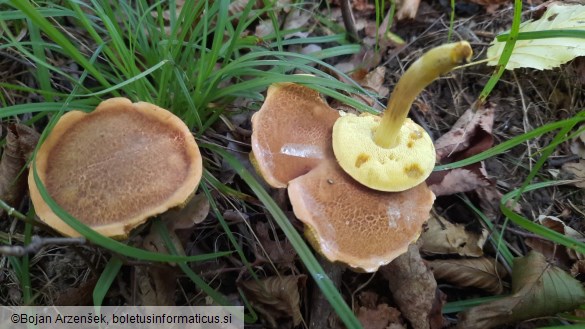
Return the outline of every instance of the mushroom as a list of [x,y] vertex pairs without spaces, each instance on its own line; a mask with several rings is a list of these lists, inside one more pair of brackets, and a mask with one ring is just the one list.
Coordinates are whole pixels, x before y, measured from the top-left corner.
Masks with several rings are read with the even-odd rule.
[[421,232],[422,224],[427,221],[435,196],[424,183],[400,193],[391,193],[372,190],[349,177],[334,160],[323,162],[308,173],[289,182],[288,192],[295,215],[306,225],[305,235],[311,244],[328,259],[341,262],[359,271],[374,272],[381,266],[385,265],[407,251],[409,244],[417,240]]
[[328,106],[315,91],[303,86],[290,83],[280,83],[270,86],[265,101],[261,108],[253,117],[252,151],[259,172],[271,186],[279,188],[288,186],[288,193],[296,217],[305,224],[305,235],[310,243],[328,259],[346,264],[355,270],[373,272],[407,250],[408,245],[419,237],[423,224],[428,218],[435,197],[423,181],[419,186],[404,192],[396,193],[380,192],[361,185],[343,171],[336,162],[331,144],[331,131],[339,113]]
[[[133,103],[125,98],[112,98],[100,103],[92,113],[72,111],[62,116],[39,149],[34,159],[39,177],[50,195],[60,207],[82,222],[103,235],[118,238],[125,238],[132,229],[144,222],[150,217],[186,203],[195,192],[202,175],[202,161],[200,152],[193,136],[186,125],[172,113],[155,105],[144,102]],[[39,218],[47,224],[66,236],[80,236],[77,232],[60,219],[50,208],[40,194],[31,170],[28,180],[32,202]]]
[[339,112],[331,108],[323,101],[318,93],[304,86],[291,83],[279,83],[271,85],[268,89],[266,98],[260,110],[253,115],[252,120],[253,129],[251,141],[252,145],[251,159],[257,170],[272,187],[279,188],[285,188],[290,180],[306,173],[317,165],[325,158],[330,158],[334,156],[331,147],[331,135],[333,124],[339,117]]
[[414,100],[421,91],[436,78],[450,71],[457,66],[469,61],[472,55],[472,50],[468,42],[462,41],[433,48],[412,64],[398,82],[391,96],[382,118],[367,114],[358,116],[350,114],[343,115],[334,123],[332,140],[334,153],[340,165],[348,174],[359,182],[371,188],[382,191],[403,191],[421,183],[429,176],[435,164],[435,152],[432,140],[425,130],[406,117]]

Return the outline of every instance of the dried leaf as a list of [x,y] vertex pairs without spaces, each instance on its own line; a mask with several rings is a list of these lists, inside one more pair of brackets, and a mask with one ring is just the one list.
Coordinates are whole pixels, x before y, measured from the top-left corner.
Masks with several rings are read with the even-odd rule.
[[436,280],[444,280],[460,287],[476,287],[497,295],[503,293],[503,285],[502,278],[507,275],[505,268],[493,258],[481,257],[483,258],[464,259],[434,260],[427,263],[430,267],[434,275]]
[[[480,208],[487,217],[487,218],[496,219],[501,214],[500,207],[500,202],[502,198],[503,194],[498,190],[496,186],[490,185],[491,186],[481,187],[477,188],[475,191],[478,196],[479,200]],[[507,207],[512,209],[519,214],[522,210],[519,203],[514,203],[514,200],[509,200],[506,204]]]
[[[283,30],[295,30],[307,26],[309,21],[314,14],[312,11],[294,7],[287,16],[284,23]],[[302,38],[306,38],[309,34],[309,32],[302,32],[298,32],[290,33],[285,35],[285,39],[289,39],[295,37]]]
[[487,13],[493,13],[501,6],[512,2],[512,0],[469,0],[470,2],[478,4],[484,6],[485,9]]
[[53,299],[53,305],[66,306],[82,306],[91,305],[92,301],[93,292],[97,282],[99,278],[95,277],[90,277],[85,281],[79,284],[79,286],[71,287],[58,291],[55,299]]
[[397,2],[400,4],[396,13],[396,19],[399,20],[410,19],[414,19],[417,13],[420,2],[420,0],[401,0]]
[[585,188],[585,160],[581,160],[577,163],[567,163],[563,164],[562,169],[562,173],[570,179],[574,180],[576,181],[570,184],[580,188]]
[[302,321],[302,315],[300,311],[300,296],[299,291],[305,287],[307,277],[303,275],[295,276],[273,276],[259,281],[251,280],[238,283],[244,291],[248,299],[256,310],[263,315],[266,321],[274,328],[277,326],[277,319],[292,317],[294,326],[298,326]]
[[583,240],[584,236],[580,233],[574,229],[568,226],[559,218],[554,216],[550,216],[540,215],[537,219],[539,223],[548,228],[556,231],[574,239]]
[[468,232],[462,224],[454,224],[442,217],[437,215],[432,215],[427,223],[427,227],[423,232],[421,236],[422,243],[421,250],[423,253],[442,254],[458,254],[462,256],[466,256],[479,257],[483,255],[483,247],[489,233],[485,229],[480,233]]
[[571,266],[572,262],[567,253],[565,248],[558,246],[554,242],[535,237],[528,237],[523,240],[530,249],[539,253],[543,254],[548,261],[555,264],[555,265],[565,269]]
[[[581,233],[570,227],[565,224],[562,220],[557,217],[551,216],[540,215],[537,220],[538,220],[540,224],[559,233],[563,234],[575,240],[580,241],[585,241],[585,237]],[[563,247],[565,250],[569,258],[573,260],[580,260],[585,259],[585,255],[577,252],[574,249]],[[558,246],[554,245],[555,250]]]
[[433,313],[437,311],[440,317],[442,305],[436,306],[437,301],[436,296],[437,284],[430,269],[426,266],[420,255],[417,245],[410,245],[407,253],[403,254],[387,265],[380,268],[381,274],[388,280],[390,289],[394,300],[402,313],[414,329],[426,329],[431,328],[430,320],[438,315]]
[[[469,109],[462,115],[448,132],[436,140],[435,145],[437,161],[440,163],[445,164],[464,159],[482,152],[493,146],[493,141],[492,130],[494,117],[495,105],[488,102],[485,106],[475,110]],[[488,178],[482,162],[459,168],[445,171],[433,172],[427,180],[427,183],[436,195],[446,195],[471,191],[481,187],[493,185],[493,182]]]
[[138,300],[140,300],[140,305],[149,306],[171,306],[175,305],[176,278],[177,276],[176,272],[168,266],[162,267],[143,267],[137,266],[135,269],[135,280],[137,288],[136,291]]
[[263,20],[256,26],[254,35],[259,38],[263,38],[269,35],[274,32],[274,26],[272,21],[270,20]]
[[196,224],[198,224],[204,221],[209,213],[210,209],[209,201],[204,193],[200,193],[190,199],[185,206],[167,211],[160,216],[162,220],[170,230],[185,229],[191,228]]
[[580,274],[585,274],[585,260],[578,260],[572,266],[570,271],[571,275],[575,277]]
[[469,309],[459,314],[459,322],[456,328],[475,329],[485,329],[539,317],[551,316],[557,313],[572,310],[585,302],[585,290],[580,282],[571,277],[568,273],[555,266],[548,264],[544,256],[535,252],[530,252],[527,256],[515,259],[512,276],[512,295],[505,298]]
[[[558,37],[556,38],[548,38],[524,40],[518,40],[515,45],[513,52],[505,68],[509,70],[519,68],[528,67],[540,70],[555,68],[577,57],[585,55],[585,41],[581,38]],[[585,30],[585,5],[562,5],[558,3],[552,3],[540,19],[523,23],[520,28],[519,32],[526,32],[556,30],[560,29]],[[503,50],[505,43],[494,40],[487,51],[488,65],[497,65]]]
[[[444,163],[448,163],[443,160],[449,160],[453,161],[453,155],[463,152],[467,155],[460,158],[464,158],[479,153],[487,149],[493,145],[492,127],[494,119],[495,105],[488,102],[485,106],[476,110],[469,109],[460,117],[449,131],[435,141],[435,145],[437,161]],[[480,145],[481,149],[477,150]]]
[[391,307],[384,303],[381,304],[379,304],[373,308],[369,308],[364,306],[359,307],[357,311],[357,319],[362,323],[363,328],[374,329],[385,329],[389,326],[393,324],[400,326],[394,328],[404,328],[400,322],[400,312],[396,309]]
[[[269,230],[268,225],[262,222],[258,222],[255,226],[256,231],[259,241],[267,255],[267,257],[272,263],[279,264],[292,265],[297,255],[289,240],[285,239],[281,241],[276,241],[270,238]],[[260,255],[257,255],[257,258],[261,259],[265,258]]]
[[[476,166],[468,166],[466,168],[459,168],[446,171],[445,174],[439,182],[435,182],[434,179],[427,181],[428,186],[436,196],[450,195],[463,192],[468,192],[483,187],[491,186],[492,182],[485,177],[487,176],[483,167],[483,163]],[[435,177],[442,177],[438,175]]]
[[[26,189],[26,184],[27,176],[24,170],[28,159],[38,142],[39,134],[33,129],[27,126],[19,124],[12,124],[7,126],[6,144],[0,160],[0,200],[2,200],[12,207],[17,207],[24,196]],[[0,208],[0,217],[3,216],[4,210]]]

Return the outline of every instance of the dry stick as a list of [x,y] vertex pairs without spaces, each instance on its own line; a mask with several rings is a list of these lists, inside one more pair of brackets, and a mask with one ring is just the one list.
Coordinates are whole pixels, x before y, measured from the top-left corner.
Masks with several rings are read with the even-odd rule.
[[[313,302],[311,306],[312,310],[310,316],[309,329],[319,329],[330,328],[328,321],[330,316],[334,311],[326,298],[321,291],[316,286],[312,293],[312,300]],[[342,273],[343,274],[346,268],[342,265],[337,263],[333,263],[329,261],[322,256],[318,255],[318,260],[325,273],[331,280],[338,291],[341,284]]]
[[23,256],[27,254],[33,254],[39,251],[40,248],[46,245],[54,244],[59,245],[74,245],[78,244],[81,245],[86,243],[86,239],[82,237],[74,238],[57,237],[55,238],[45,238],[37,236],[33,236],[29,245],[23,246],[9,246],[5,245],[0,247],[0,254],[11,256]]
[[361,43],[355,26],[355,22],[351,6],[350,0],[341,0],[340,2],[343,21],[346,32],[346,34],[348,41],[353,42]]

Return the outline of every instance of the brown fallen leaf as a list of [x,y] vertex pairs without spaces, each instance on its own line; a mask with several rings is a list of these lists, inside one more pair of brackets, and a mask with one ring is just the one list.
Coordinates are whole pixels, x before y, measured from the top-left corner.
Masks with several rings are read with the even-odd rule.
[[[498,189],[495,185],[488,185],[490,186],[480,187],[474,190],[477,195],[479,200],[479,204],[480,208],[487,218],[493,219],[497,219],[501,213],[500,206],[500,202],[503,196],[503,195]],[[518,213],[521,213],[522,209],[519,203],[514,203],[514,200],[509,200],[506,204],[508,208],[514,209],[513,210]]]
[[170,230],[185,229],[193,228],[191,227],[202,222],[206,219],[209,213],[210,209],[209,201],[204,193],[200,193],[191,198],[184,207],[170,210],[161,215],[161,219],[167,226]]
[[420,4],[420,0],[398,0],[397,3],[398,9],[396,13],[396,19],[399,20],[410,19],[414,19],[417,13]]
[[442,321],[441,311],[442,305],[434,305],[438,302],[441,303],[440,299],[436,299],[437,293],[437,284],[430,269],[426,266],[420,255],[419,248],[415,245],[410,245],[408,251],[389,264],[380,268],[380,272],[388,281],[390,290],[395,301],[403,315],[410,323],[413,329],[427,329],[431,328],[431,319],[436,318],[438,314]]
[[[450,195],[463,192],[467,192],[475,190],[481,187],[491,186],[492,182],[486,178],[487,175],[483,166],[483,162],[473,165],[467,166],[464,168],[458,168],[446,171],[444,176],[442,176],[440,182],[435,183],[432,179],[427,180],[427,184],[436,196]],[[437,177],[440,175],[436,175],[433,177]]]
[[[573,239],[579,241],[585,241],[585,236],[579,232],[565,224],[560,218],[554,216],[550,216],[540,215],[537,219],[540,224],[546,227]],[[553,244],[554,250],[560,249],[565,250],[568,257],[573,261],[577,260],[581,260],[585,259],[585,255],[577,252],[573,249],[560,246]]]
[[161,266],[144,267],[136,266],[134,279],[136,283],[136,297],[140,304],[146,306],[171,306],[175,305],[175,297],[177,272],[170,266],[166,265],[159,265]]
[[[267,224],[259,221],[255,226],[255,230],[260,243],[266,253],[266,256],[272,263],[292,266],[297,255],[297,254],[288,239],[276,240],[271,239],[268,226]],[[265,260],[264,254],[259,252],[255,252],[257,259]]]
[[[493,146],[494,139],[492,133],[495,105],[491,103],[487,103],[477,110],[469,109],[462,115],[448,132],[435,141],[437,163],[447,164],[473,156],[486,150]],[[459,168],[433,172],[426,181],[436,195],[446,195],[461,192],[467,192],[482,187],[493,185],[493,181],[488,178],[482,162]]]
[[[6,144],[0,160],[0,199],[12,207],[18,207],[26,192],[27,178],[25,169],[26,163],[38,143],[39,135],[35,130],[27,126],[19,124],[12,124],[5,126],[7,129]],[[4,210],[0,208],[0,219],[4,214]]]
[[567,163],[563,164],[562,169],[563,176],[567,178],[576,181],[570,184],[580,188],[585,188],[585,160],[581,160],[577,163]]
[[463,259],[439,259],[426,262],[430,267],[436,279],[446,281],[460,287],[476,287],[497,295],[502,293],[504,288],[502,278],[507,276],[506,269],[492,258],[482,257],[483,258]]
[[[308,26],[310,21],[314,14],[311,10],[307,10],[294,6],[292,10],[287,15],[283,26],[283,30],[286,31],[295,30],[304,27]],[[289,33],[284,36],[285,39],[289,39],[294,37],[301,38],[306,38],[309,34],[309,32],[305,32],[297,31],[298,32]]]
[[256,280],[244,281],[238,284],[242,289],[253,307],[264,316],[264,318],[272,328],[277,328],[277,319],[284,318],[292,318],[294,327],[298,326],[303,320],[300,310],[300,290],[304,289],[307,277],[304,275],[297,275],[295,276],[275,276],[257,281]]
[[[178,230],[187,230],[192,228],[197,224],[205,220],[209,212],[210,208],[209,202],[205,194],[201,193],[191,198],[183,208],[170,210],[161,215],[161,221],[167,227],[170,238],[177,251],[184,256],[184,247],[191,232],[182,232]],[[156,252],[169,253],[162,237],[157,230],[151,227],[149,234],[145,236],[142,243],[144,248]]]
[[492,14],[496,12],[500,6],[502,6],[512,2],[512,0],[468,0],[471,2],[481,5],[485,8],[486,12]]
[[560,218],[553,216],[540,215],[537,219],[540,224],[559,233],[561,233],[567,236],[577,240],[583,241],[585,237],[579,232],[564,223]]
[[[458,119],[449,132],[446,133],[435,141],[435,146],[437,161],[444,163],[450,162],[457,153],[462,153],[465,155],[457,157],[462,159],[481,152],[493,145],[492,129],[493,125],[495,109],[495,105],[489,102],[477,110],[469,109]],[[490,144],[486,149],[483,144]]]
[[79,284],[79,286],[66,288],[57,292],[57,296],[53,300],[53,305],[66,306],[82,306],[91,305],[92,301],[93,292],[98,279],[97,277],[90,277],[85,281]]
[[570,270],[571,275],[574,277],[575,277],[581,274],[585,274],[585,260],[577,260],[573,265]]
[[533,251],[526,256],[514,260],[512,279],[512,295],[507,297],[466,310],[458,315],[459,321],[456,328],[467,329],[487,329],[502,325],[540,317],[552,316],[560,312],[571,311],[585,302],[585,289],[581,283],[559,268],[546,262],[545,256]]
[[573,262],[568,255],[565,248],[555,244],[554,242],[536,237],[527,237],[523,240],[525,244],[530,247],[530,249],[536,252],[543,254],[547,260],[555,265],[560,267],[564,269],[568,269]]
[[432,214],[427,223],[426,229],[423,232],[420,239],[422,241],[421,252],[432,254],[458,254],[462,256],[466,256],[479,257],[483,255],[483,247],[486,241],[488,234],[487,230],[483,229],[481,233],[476,233],[465,230],[465,226],[458,224],[454,224],[442,217],[435,214]]
[[[386,70],[384,66],[379,66],[369,72],[362,68],[357,70],[352,74],[352,78],[361,86],[365,89],[373,93],[380,98],[385,98],[389,93],[389,89],[384,86]],[[384,109],[373,99],[365,95],[359,94],[352,94],[351,97],[367,105],[375,108],[382,111]]]
[[372,308],[364,306],[360,306],[357,311],[357,319],[362,323],[363,328],[374,329],[385,329],[392,325],[397,329],[400,328],[406,328],[401,324],[400,315],[400,311],[383,303],[377,305]]

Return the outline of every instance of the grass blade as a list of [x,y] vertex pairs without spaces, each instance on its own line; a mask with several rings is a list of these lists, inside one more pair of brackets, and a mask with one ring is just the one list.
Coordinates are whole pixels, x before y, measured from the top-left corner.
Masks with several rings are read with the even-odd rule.
[[337,314],[348,328],[361,328],[361,324],[347,305],[338,291],[333,284],[331,280],[326,274],[305,242],[292,225],[286,216],[264,189],[245,168],[241,163],[226,151],[215,145],[209,144],[203,144],[200,146],[209,149],[221,156],[249,186],[266,207],[285,234],[290,242],[298,253],[301,259],[314,280]]

